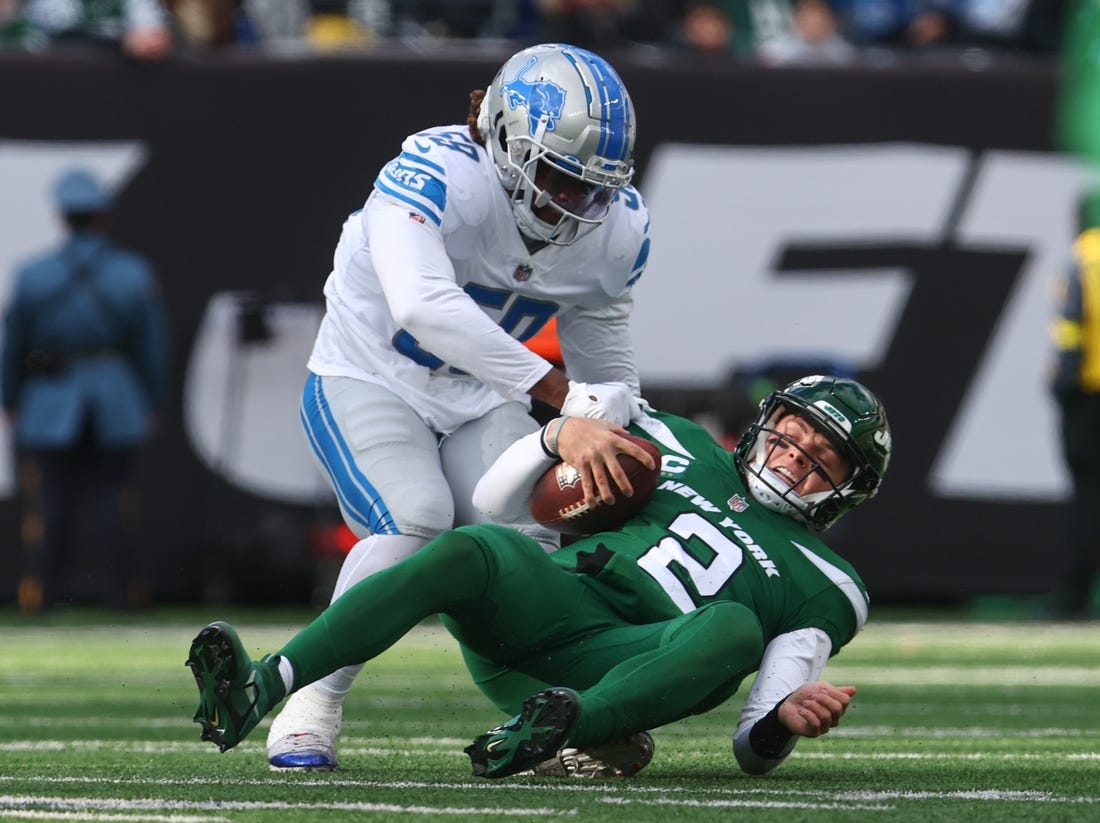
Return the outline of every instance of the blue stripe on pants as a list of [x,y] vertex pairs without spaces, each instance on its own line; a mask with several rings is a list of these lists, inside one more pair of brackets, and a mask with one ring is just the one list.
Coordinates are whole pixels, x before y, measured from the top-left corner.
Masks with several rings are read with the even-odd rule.
[[328,473],[342,508],[348,516],[375,534],[401,534],[382,497],[356,465],[351,451],[338,427],[324,394],[321,377],[311,374],[305,384],[300,411],[300,419],[312,449]]

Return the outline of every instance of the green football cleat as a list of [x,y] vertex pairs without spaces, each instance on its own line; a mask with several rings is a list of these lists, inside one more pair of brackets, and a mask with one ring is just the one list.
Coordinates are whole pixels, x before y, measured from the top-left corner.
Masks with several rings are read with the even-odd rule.
[[580,711],[580,696],[566,687],[546,690],[526,699],[519,715],[510,721],[479,736],[464,751],[471,759],[474,775],[490,778],[506,777],[532,768],[554,755],[565,746],[570,731]]
[[218,621],[210,624],[200,631],[192,643],[186,664],[191,670],[199,690],[199,705],[193,719],[202,725],[201,739],[214,742],[222,753],[237,745],[284,696],[284,685],[276,666],[268,655],[258,662],[251,661],[234,629],[229,624]]

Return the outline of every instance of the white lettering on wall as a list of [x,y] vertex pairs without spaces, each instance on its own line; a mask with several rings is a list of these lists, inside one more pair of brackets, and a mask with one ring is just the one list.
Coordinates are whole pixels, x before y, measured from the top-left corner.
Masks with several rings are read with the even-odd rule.
[[[649,266],[636,291],[635,344],[643,383],[706,385],[722,383],[736,365],[802,357],[833,357],[866,369],[880,366],[913,283],[906,270],[814,272],[810,278],[775,271],[781,250],[795,244],[847,247],[886,242],[935,245],[946,242],[1027,252],[1026,265],[999,321],[927,482],[935,494],[950,497],[1061,499],[1068,489],[1059,454],[1056,419],[1044,385],[1050,351],[1045,332],[1050,318],[1049,283],[1068,255],[1077,198],[1086,180],[1083,170],[1054,155],[993,152],[983,155],[972,190],[965,189],[971,158],[964,148],[893,144],[872,146],[778,148],[664,145],[655,149],[643,184],[653,217],[654,244]],[[659,335],[638,332],[658,327]]]

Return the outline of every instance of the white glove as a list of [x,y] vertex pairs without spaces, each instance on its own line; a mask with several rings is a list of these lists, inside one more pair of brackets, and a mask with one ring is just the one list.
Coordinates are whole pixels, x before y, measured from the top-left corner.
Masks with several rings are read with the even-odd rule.
[[562,415],[569,417],[582,417],[604,419],[625,426],[641,411],[639,400],[626,384],[617,382],[601,383],[581,383],[570,381],[567,396],[561,408]]

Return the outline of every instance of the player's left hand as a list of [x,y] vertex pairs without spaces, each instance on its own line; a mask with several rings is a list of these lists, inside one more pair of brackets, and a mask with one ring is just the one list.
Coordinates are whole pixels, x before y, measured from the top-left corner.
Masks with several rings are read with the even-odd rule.
[[854,686],[835,686],[823,680],[801,686],[788,696],[779,709],[779,720],[788,730],[794,734],[806,737],[819,737],[838,725],[856,691]]
[[602,419],[624,426],[642,411],[639,400],[625,383],[614,382],[602,383],[582,383],[569,381],[569,390],[561,409],[562,416]]

